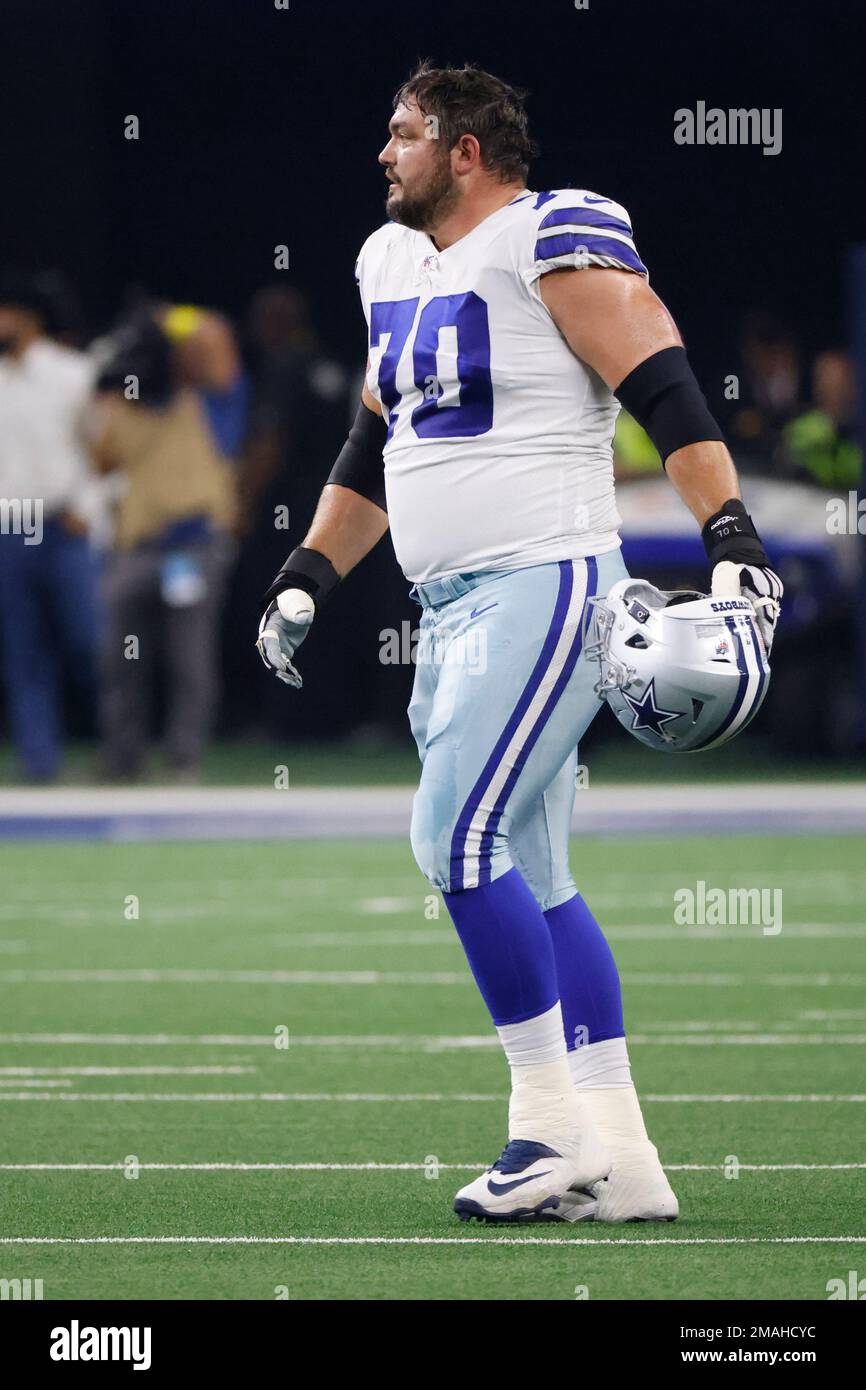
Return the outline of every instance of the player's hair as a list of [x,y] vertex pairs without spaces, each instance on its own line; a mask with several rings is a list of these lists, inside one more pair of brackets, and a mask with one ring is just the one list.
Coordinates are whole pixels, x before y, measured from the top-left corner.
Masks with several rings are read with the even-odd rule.
[[451,149],[462,135],[471,134],[478,138],[483,165],[504,183],[527,178],[530,160],[538,151],[528,132],[528,119],[522,103],[527,93],[510,86],[495,76],[470,64],[459,67],[436,68],[430,60],[423,60],[393,96],[393,107],[413,101],[424,116],[434,116],[438,122],[438,138],[444,142],[444,148]]

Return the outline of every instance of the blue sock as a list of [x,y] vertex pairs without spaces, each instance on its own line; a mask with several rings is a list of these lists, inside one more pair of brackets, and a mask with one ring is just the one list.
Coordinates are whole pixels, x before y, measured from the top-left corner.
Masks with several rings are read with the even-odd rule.
[[567,901],[544,913],[553,945],[567,1048],[624,1036],[621,989],[617,967],[609,945],[597,921],[579,893]]
[[551,935],[540,907],[518,870],[513,867],[495,881],[456,893],[443,893],[444,900],[456,928],[478,987],[497,1026],[521,1022],[545,1013],[555,1005],[559,997],[557,969]]

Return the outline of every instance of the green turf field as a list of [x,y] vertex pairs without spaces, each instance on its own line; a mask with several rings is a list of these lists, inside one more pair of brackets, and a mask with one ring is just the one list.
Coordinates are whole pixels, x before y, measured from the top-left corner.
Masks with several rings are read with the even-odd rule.
[[[866,930],[861,909],[866,881],[861,839],[593,840],[573,848],[579,883],[608,929],[624,979],[634,1067],[650,1129],[680,1197],[683,1215],[676,1225],[479,1227],[459,1224],[449,1208],[454,1190],[495,1157],[504,1141],[506,1070],[446,915],[400,843],[2,844],[0,926],[2,1177],[0,1278],[42,1278],[45,1298],[273,1299],[479,1299],[670,1298],[825,1299],[828,1280],[866,1272],[866,1110]],[[785,925],[777,936],[749,927],[675,928],[672,894],[700,879],[713,886],[782,888]]]
[[[289,766],[292,787],[416,785],[419,759],[407,732],[396,739],[369,733],[326,743],[281,741],[277,743],[254,741],[217,742],[206,751],[202,770],[201,783],[212,787],[272,785],[275,763]],[[847,759],[815,758],[807,748],[799,758],[786,754],[751,732],[749,741],[731,743],[724,758],[700,763],[700,777],[703,782],[747,780],[861,782],[866,774],[866,762],[852,753]],[[598,785],[648,781],[659,783],[692,781],[696,765],[688,759],[660,758],[636,741],[593,737],[590,745],[593,782]],[[66,748],[59,780],[61,786],[92,786],[100,782],[96,745],[74,742]],[[0,743],[0,788],[24,785],[13,749]],[[173,780],[164,760],[155,749],[146,764],[140,783],[146,786],[165,786]],[[616,730],[614,716],[604,709],[598,720]]]

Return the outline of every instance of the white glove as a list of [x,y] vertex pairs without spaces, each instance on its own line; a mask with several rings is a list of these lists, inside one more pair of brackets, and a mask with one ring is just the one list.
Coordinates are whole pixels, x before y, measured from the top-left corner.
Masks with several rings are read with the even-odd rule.
[[292,658],[306,635],[315,615],[315,603],[311,596],[301,589],[294,588],[283,591],[268,608],[261,619],[256,645],[264,664],[277,675],[278,679],[295,688],[302,687],[302,678],[292,662]]
[[776,573],[769,568],[743,564],[730,561],[720,561],[712,570],[711,591],[713,597],[725,598],[742,597],[748,599],[755,609],[755,619],[768,657],[771,650],[779,617],[784,589],[782,582]]

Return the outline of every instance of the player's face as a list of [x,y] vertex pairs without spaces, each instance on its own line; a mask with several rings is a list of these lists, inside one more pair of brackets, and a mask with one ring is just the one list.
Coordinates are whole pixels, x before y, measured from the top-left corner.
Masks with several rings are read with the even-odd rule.
[[0,305],[0,353],[16,351],[22,339],[35,335],[38,327],[37,320],[25,310],[12,306]]
[[386,212],[391,219],[416,230],[429,231],[442,221],[457,200],[457,187],[451,168],[450,153],[436,137],[436,118],[425,118],[415,104],[398,106],[389,124],[389,141],[378,156],[391,185],[386,202]]

